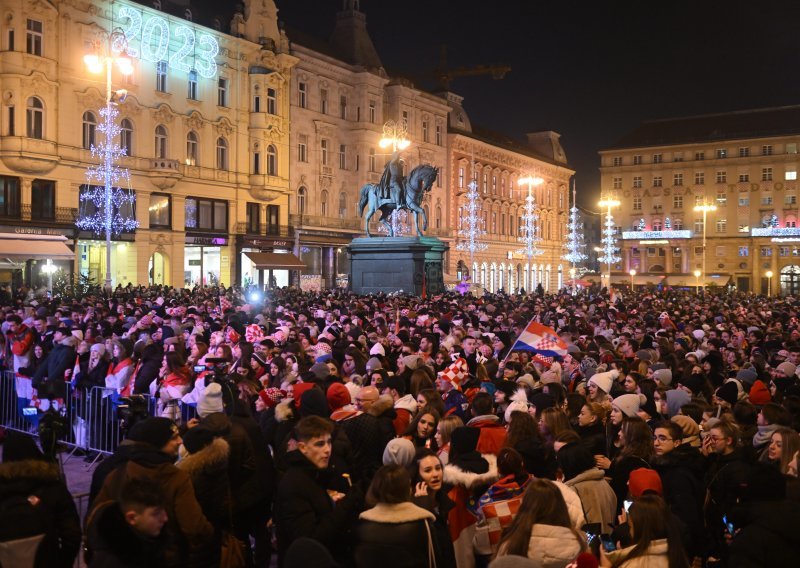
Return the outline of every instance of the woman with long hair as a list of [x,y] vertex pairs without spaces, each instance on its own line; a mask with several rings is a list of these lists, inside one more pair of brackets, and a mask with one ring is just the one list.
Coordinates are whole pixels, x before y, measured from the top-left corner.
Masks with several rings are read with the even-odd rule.
[[649,468],[654,454],[652,432],[645,422],[639,418],[626,418],[622,423],[619,436],[621,451],[612,462],[608,473],[611,479],[610,483],[617,497],[617,515],[621,512],[623,504],[628,494],[628,482],[630,474],[634,469],[643,468]]
[[511,413],[511,420],[508,426],[508,432],[504,446],[513,448],[522,455],[526,470],[536,477],[542,477],[554,479],[557,467],[554,452],[547,445],[539,430],[536,420],[526,412],[516,411]]
[[606,442],[605,423],[608,412],[606,407],[601,404],[587,401],[583,406],[578,417],[578,424],[576,430],[581,439],[581,444],[590,451],[592,455],[605,455],[607,451]]
[[441,566],[456,566],[455,553],[449,530],[448,519],[450,511],[454,508],[455,504],[449,497],[444,484],[444,467],[442,463],[432,450],[419,447],[409,468],[411,476],[411,485],[414,496],[413,502],[417,505],[428,510],[434,514],[433,530],[436,534],[442,560]]
[[564,412],[559,408],[546,408],[540,413],[539,426],[539,430],[546,441],[551,448],[556,437],[565,431],[572,429],[568,418]]
[[429,408],[425,408],[418,412],[409,424],[403,437],[411,441],[416,448],[424,447],[436,450],[437,446],[435,438],[440,417],[437,411]]
[[580,443],[568,443],[558,449],[557,456],[558,465],[563,475],[563,483],[573,489],[580,498],[587,524],[600,524],[600,534],[610,533],[615,523],[616,503],[616,496],[613,490],[604,477],[604,472],[596,467],[593,455]]
[[464,426],[462,419],[454,414],[443,418],[439,421],[436,432],[435,437],[436,444],[438,448],[437,455],[445,466],[449,461],[450,444],[453,432],[456,428]]
[[541,479],[533,479],[529,484],[517,514],[507,530],[503,534],[498,545],[497,556],[515,555],[535,559],[543,568],[563,568],[577,557],[587,547],[582,534],[572,527],[566,504],[560,490],[552,481]]
[[432,388],[430,389],[424,389],[418,392],[415,398],[416,398],[418,409],[421,410],[426,407],[436,410],[440,416],[445,416],[446,413],[444,403],[440,393]]
[[775,465],[783,475],[787,475],[789,464],[796,452],[800,451],[800,434],[789,428],[785,427],[778,427],[772,434],[771,438],[766,450],[761,456],[761,460]]
[[645,494],[634,501],[628,513],[628,525],[633,544],[628,547],[608,553],[601,548],[600,566],[616,568],[687,568],[689,564],[682,547],[680,533],[666,504],[660,496],[653,494]]

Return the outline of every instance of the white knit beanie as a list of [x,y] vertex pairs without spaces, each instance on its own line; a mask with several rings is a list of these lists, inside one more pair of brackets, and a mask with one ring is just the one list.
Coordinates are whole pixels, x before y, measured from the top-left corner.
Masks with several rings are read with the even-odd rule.
[[646,396],[639,394],[624,394],[612,400],[612,406],[616,406],[622,413],[629,417],[635,417],[640,409],[640,405],[646,402]]
[[606,394],[610,393],[614,380],[618,378],[619,374],[618,370],[615,369],[607,372],[595,373],[588,381],[589,384],[594,384]]

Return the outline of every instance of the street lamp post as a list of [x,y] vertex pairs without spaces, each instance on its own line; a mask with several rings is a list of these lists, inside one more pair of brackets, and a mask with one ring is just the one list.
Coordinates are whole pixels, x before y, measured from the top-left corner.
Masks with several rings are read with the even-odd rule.
[[714,204],[704,203],[701,205],[694,206],[694,212],[702,212],[703,216],[703,228],[702,251],[702,274],[705,279],[706,273],[706,252],[707,216],[708,212],[712,212],[718,210]]
[[[531,261],[532,257],[542,255],[544,251],[536,245],[542,240],[536,233],[537,228],[536,223],[538,216],[536,209],[535,197],[532,192],[532,188],[541,184],[545,181],[541,178],[528,175],[519,179],[517,183],[527,185],[528,189],[523,217],[523,235],[518,238],[525,246],[520,252],[526,255],[528,260],[528,273],[531,274]],[[531,277],[528,286],[529,290],[533,288],[533,277]]]
[[609,294],[611,290],[611,267],[613,263],[619,262],[620,258],[616,254],[617,250],[614,239],[614,228],[613,219],[611,211],[613,207],[618,207],[622,202],[609,198],[607,198],[600,201],[598,205],[602,208],[607,209],[603,241],[603,256],[597,259],[607,265],[607,283]]
[[765,273],[765,275],[768,280],[768,297],[771,297],[771,281],[774,274],[771,270],[770,270]]
[[631,283],[631,292],[633,292],[634,286],[634,276],[636,275],[636,271],[635,269],[631,269],[629,272]]
[[700,285],[699,280],[701,273],[700,269],[699,271],[697,268],[694,272],[694,275],[696,279],[696,290],[699,295],[700,289]]
[[[95,42],[94,53],[84,55],[84,60],[90,72],[99,73],[106,71],[106,92],[105,121],[109,120],[112,113],[112,103],[115,95],[124,95],[127,91],[112,92],[112,69],[115,63],[122,75],[130,75],[133,71],[130,59],[121,55],[126,51],[127,43],[124,33],[117,29],[105,37],[103,41]],[[113,186],[112,172],[114,163],[113,140],[110,128],[105,128],[106,141],[103,152],[104,186],[104,208],[105,220],[104,225],[106,240],[106,275],[104,287],[110,295],[112,291],[111,262],[111,238],[113,227],[113,206],[112,202]]]
[[569,271],[571,282],[572,295],[575,296],[577,293],[576,276],[576,272],[577,274],[576,268],[572,267]]
[[[405,150],[411,144],[407,137],[407,127],[404,123],[400,123],[393,120],[388,120],[383,126],[383,135],[379,142],[379,146],[384,149],[391,147],[393,154],[399,150]],[[392,213],[391,221],[393,236],[398,236],[398,219],[399,209],[397,208]]]
[[58,266],[52,264],[52,259],[46,259],[46,264],[41,267],[41,271],[47,274],[48,278],[48,292],[52,294],[53,284],[53,273],[58,270]]

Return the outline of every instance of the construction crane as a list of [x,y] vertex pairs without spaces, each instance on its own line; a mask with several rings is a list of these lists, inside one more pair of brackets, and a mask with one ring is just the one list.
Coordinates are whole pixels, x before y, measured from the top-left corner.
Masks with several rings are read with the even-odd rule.
[[511,71],[511,66],[501,64],[491,65],[478,65],[470,67],[459,67],[452,69],[448,69],[447,64],[447,46],[442,44],[440,52],[440,58],[438,66],[434,69],[434,74],[438,82],[440,90],[449,90],[450,83],[454,78],[463,77],[485,75],[491,75],[494,80],[504,79],[505,74]]

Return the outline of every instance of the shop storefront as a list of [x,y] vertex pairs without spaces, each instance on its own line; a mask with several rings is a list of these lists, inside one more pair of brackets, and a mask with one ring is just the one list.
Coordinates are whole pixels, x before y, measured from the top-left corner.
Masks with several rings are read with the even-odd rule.
[[238,256],[237,270],[239,275],[237,280],[243,287],[254,286],[265,288],[282,287],[291,285],[297,278],[292,276],[305,267],[304,263],[291,252],[293,242],[284,238],[240,237],[237,243]]
[[72,279],[75,254],[70,247],[74,242],[70,239],[72,231],[49,228],[25,227],[0,227],[0,285],[10,285],[15,288],[24,285],[36,288],[49,288],[54,278]]
[[197,286],[216,286],[224,282],[224,276],[227,272],[228,257],[227,253],[228,237],[217,237],[187,235],[185,240],[184,259],[184,269],[183,286],[191,288]]

